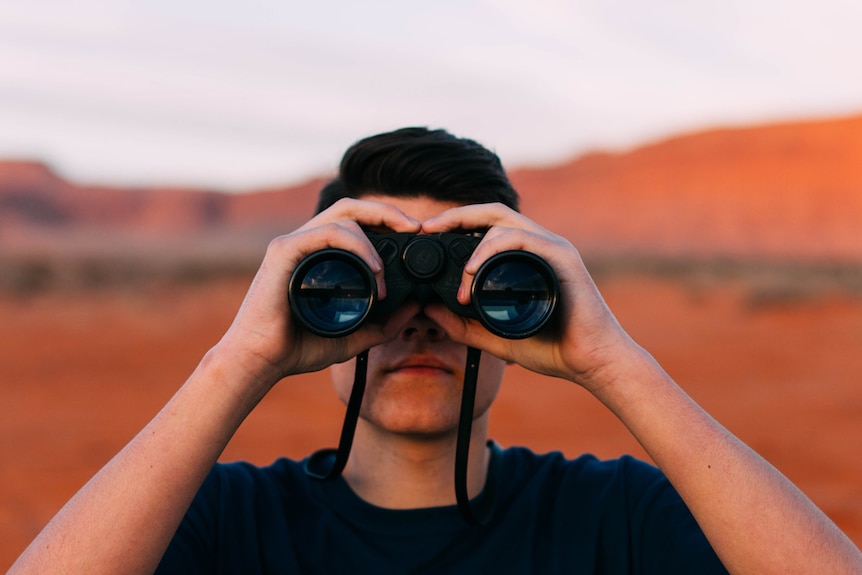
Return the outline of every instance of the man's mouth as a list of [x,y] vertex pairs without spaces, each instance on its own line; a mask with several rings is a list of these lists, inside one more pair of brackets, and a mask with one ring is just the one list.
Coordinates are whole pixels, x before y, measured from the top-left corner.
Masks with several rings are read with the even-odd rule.
[[453,373],[452,369],[449,365],[435,357],[431,356],[410,356],[395,363],[388,371],[391,372],[438,372]]

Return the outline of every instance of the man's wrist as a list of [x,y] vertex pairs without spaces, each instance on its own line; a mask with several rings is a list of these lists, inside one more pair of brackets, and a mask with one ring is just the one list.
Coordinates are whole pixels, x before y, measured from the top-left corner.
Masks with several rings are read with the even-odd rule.
[[596,367],[578,377],[577,382],[609,408],[617,401],[622,400],[627,396],[635,392],[636,388],[655,379],[666,379],[667,375],[650,353],[629,338],[623,345],[616,346],[613,352],[607,360],[597,363]]
[[262,398],[283,376],[277,365],[246,353],[240,353],[221,342],[206,352],[199,365],[197,371],[205,373],[206,377],[221,388],[230,391],[238,400],[249,404],[249,409],[258,403]]

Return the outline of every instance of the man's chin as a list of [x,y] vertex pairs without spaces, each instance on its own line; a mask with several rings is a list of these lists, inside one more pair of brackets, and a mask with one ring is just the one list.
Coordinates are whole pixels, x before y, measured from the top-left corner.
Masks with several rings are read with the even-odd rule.
[[403,411],[401,413],[388,415],[379,413],[368,420],[379,432],[418,442],[434,442],[452,439],[457,436],[458,419],[457,414],[441,417],[411,417]]

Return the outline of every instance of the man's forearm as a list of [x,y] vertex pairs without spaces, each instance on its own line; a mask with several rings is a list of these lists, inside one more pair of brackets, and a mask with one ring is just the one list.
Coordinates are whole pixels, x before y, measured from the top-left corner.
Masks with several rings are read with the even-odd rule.
[[224,359],[211,352],[202,362],[186,383],[146,427],[72,498],[32,543],[9,573],[152,573],[198,489],[234,432],[259,399],[260,393],[252,391]]
[[597,397],[619,417],[666,475],[685,501],[721,559],[732,573],[821,573],[833,575],[843,573],[862,573],[862,556],[854,545],[816,506],[776,469],[721,426],[688,397],[646,352],[638,351],[620,363],[620,370],[595,392]]

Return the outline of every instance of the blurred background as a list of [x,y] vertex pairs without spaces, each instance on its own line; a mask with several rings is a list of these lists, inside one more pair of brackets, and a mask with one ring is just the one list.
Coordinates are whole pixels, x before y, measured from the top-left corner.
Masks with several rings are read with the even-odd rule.
[[[7,566],[65,501],[155,414],[229,325],[270,238],[293,229],[310,216],[318,189],[334,172],[343,149],[362,136],[407,125],[442,127],[497,150],[524,199],[525,214],[577,244],[620,323],[714,416],[788,475],[858,543],[862,543],[862,440],[862,149],[862,74],[854,60],[862,51],[862,5],[849,0],[696,2],[448,0],[424,6],[392,1],[251,2],[0,0],[0,566]],[[503,444],[606,456],[643,452],[620,424],[579,388],[511,369],[492,418],[493,436]],[[343,413],[323,372],[279,384],[242,427],[223,457],[265,463],[281,455],[297,457],[336,443]]]

